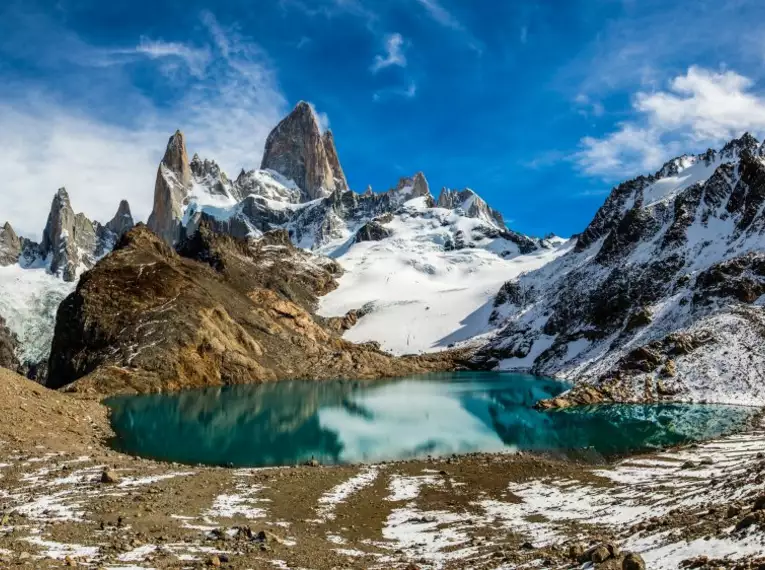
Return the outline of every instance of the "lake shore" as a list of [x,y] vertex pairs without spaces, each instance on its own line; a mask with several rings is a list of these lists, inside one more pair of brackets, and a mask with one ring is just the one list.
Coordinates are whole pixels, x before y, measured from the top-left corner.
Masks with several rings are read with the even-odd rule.
[[[0,559],[3,567],[19,564],[40,568],[58,568],[64,565],[98,568],[193,568],[219,564],[227,568],[457,568],[580,567],[571,555],[602,543],[618,547],[622,554],[611,556],[598,568],[621,568],[624,551],[640,552],[649,568],[679,568],[682,561],[708,556],[697,568],[742,568],[765,553],[764,512],[753,508],[765,482],[765,432],[759,420],[748,431],[701,444],[596,465],[525,454],[485,454],[361,466],[240,469],[183,466],[130,457],[111,450],[105,443],[111,434],[104,405],[48,390],[3,370],[0,410],[6,420],[0,426],[0,492],[4,511],[0,533]],[[713,560],[733,554],[738,563]]]

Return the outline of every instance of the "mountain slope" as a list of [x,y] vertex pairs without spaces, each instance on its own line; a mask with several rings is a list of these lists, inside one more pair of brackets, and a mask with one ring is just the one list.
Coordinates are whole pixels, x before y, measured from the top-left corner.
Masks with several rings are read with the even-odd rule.
[[719,150],[672,160],[654,175],[638,177],[615,188],[570,252],[540,269],[505,284],[497,315],[504,323],[504,329],[477,355],[475,363],[508,370],[527,369],[539,374],[553,375],[598,388],[586,398],[628,401],[687,399],[751,404],[765,401],[765,353],[760,348],[765,337],[765,317],[761,307],[765,290],[765,166],[763,147],[748,133]]

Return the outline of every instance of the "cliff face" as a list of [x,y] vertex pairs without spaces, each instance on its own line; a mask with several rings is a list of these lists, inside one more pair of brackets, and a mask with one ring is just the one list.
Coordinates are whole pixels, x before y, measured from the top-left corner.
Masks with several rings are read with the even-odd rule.
[[294,182],[304,192],[306,200],[311,200],[325,196],[335,190],[342,190],[348,188],[339,161],[331,133],[326,133],[323,137],[314,110],[306,102],[300,102],[290,114],[277,125],[267,139],[260,169],[275,171]]
[[453,366],[448,358],[393,358],[371,345],[355,345],[340,338],[336,325],[311,315],[317,296],[334,288],[340,269],[336,262],[295,249],[284,232],[275,232],[257,240],[245,241],[214,234],[204,226],[175,251],[145,227],[139,225],[123,237],[112,253],[82,277],[75,292],[62,303],[58,311],[48,379],[49,387],[104,393],[169,390],[198,386],[268,381],[286,378],[365,378],[411,374]]
[[192,175],[183,133],[178,131],[169,139],[164,156],[159,166],[156,179],[153,206],[152,212],[148,221],[148,227],[163,239],[168,244],[175,244],[180,238],[181,220],[183,216],[183,205],[191,186]]
[[6,222],[0,229],[0,266],[4,266],[11,265],[17,262],[22,252],[22,246],[20,238],[17,236],[10,223]]

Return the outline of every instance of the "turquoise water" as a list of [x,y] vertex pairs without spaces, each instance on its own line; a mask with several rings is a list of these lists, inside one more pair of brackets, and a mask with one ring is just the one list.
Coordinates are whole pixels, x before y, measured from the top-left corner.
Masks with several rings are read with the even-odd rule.
[[710,438],[737,430],[755,410],[745,408],[702,405],[610,405],[544,413],[533,409],[534,402],[560,394],[567,386],[553,380],[518,374],[464,372],[369,382],[354,381],[286,382],[204,389],[169,394],[114,397],[107,402],[116,436],[113,446],[127,453],[182,463],[243,466],[293,465],[315,458],[324,464],[370,462],[479,451],[494,452],[516,449],[609,456]]

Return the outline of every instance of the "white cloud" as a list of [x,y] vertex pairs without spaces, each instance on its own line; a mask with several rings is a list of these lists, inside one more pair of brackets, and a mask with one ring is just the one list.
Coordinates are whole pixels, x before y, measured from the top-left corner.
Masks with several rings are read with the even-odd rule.
[[457,30],[464,30],[463,25],[448,11],[436,0],[416,0],[420,5],[424,7],[427,12],[432,19],[443,26]]
[[522,44],[526,44],[528,40],[528,27],[526,26],[522,26],[520,32],[520,34],[519,39]]
[[634,119],[619,124],[617,130],[600,138],[586,137],[581,140],[582,149],[575,157],[581,169],[588,174],[620,177],[656,169],[672,156],[682,152],[692,152],[720,144],[747,131],[765,131],[765,97],[752,91],[754,84],[750,79],[733,71],[714,71],[691,66],[685,74],[673,78],[666,91],[640,92],[633,98]]
[[404,40],[402,36],[398,33],[394,33],[387,36],[385,40],[385,55],[376,55],[373,63],[370,68],[374,74],[381,70],[391,66],[395,66],[406,67],[407,61],[403,52]]
[[206,48],[196,48],[177,42],[165,42],[161,40],[153,40],[146,37],[141,37],[139,43],[134,50],[138,53],[142,54],[152,59],[173,58],[177,58],[181,60],[185,63],[192,74],[197,77],[203,77],[207,66],[211,58],[210,50]]
[[[189,152],[214,159],[233,177],[240,168],[258,168],[266,136],[287,111],[287,103],[277,84],[276,74],[265,53],[249,39],[220,25],[210,13],[201,14],[212,44],[205,48],[178,43],[138,40],[137,45],[120,50],[134,55],[123,59],[125,64],[134,64],[136,56],[153,63],[161,74],[167,61],[178,60],[182,63],[177,74],[159,76],[169,87],[167,100],[149,101],[130,81],[130,70],[121,63],[99,68],[115,81],[112,88],[108,79],[99,83],[100,90],[90,90],[84,100],[72,100],[55,90],[59,79],[71,82],[89,78],[92,69],[81,65],[60,70],[55,83],[42,85],[18,81],[0,92],[0,170],[4,173],[0,186],[0,212],[21,234],[40,237],[55,189],[66,185],[75,209],[98,221],[109,221],[122,198],[128,199],[135,217],[146,220],[150,211],[157,166],[169,136],[178,128],[185,132]],[[79,41],[84,61],[100,61],[105,49]],[[209,61],[202,69],[205,49],[209,54]],[[61,49],[52,41],[49,50]],[[116,102],[127,102],[122,110]],[[92,52],[100,57],[87,57]]]
[[320,129],[322,133],[326,132],[330,127],[330,121],[327,113],[318,111],[316,107],[313,103],[309,102],[308,103],[317,119]]
[[603,104],[598,101],[592,101],[586,94],[580,93],[573,99],[579,108],[578,113],[586,117],[591,116],[599,117],[603,115],[605,111]]

